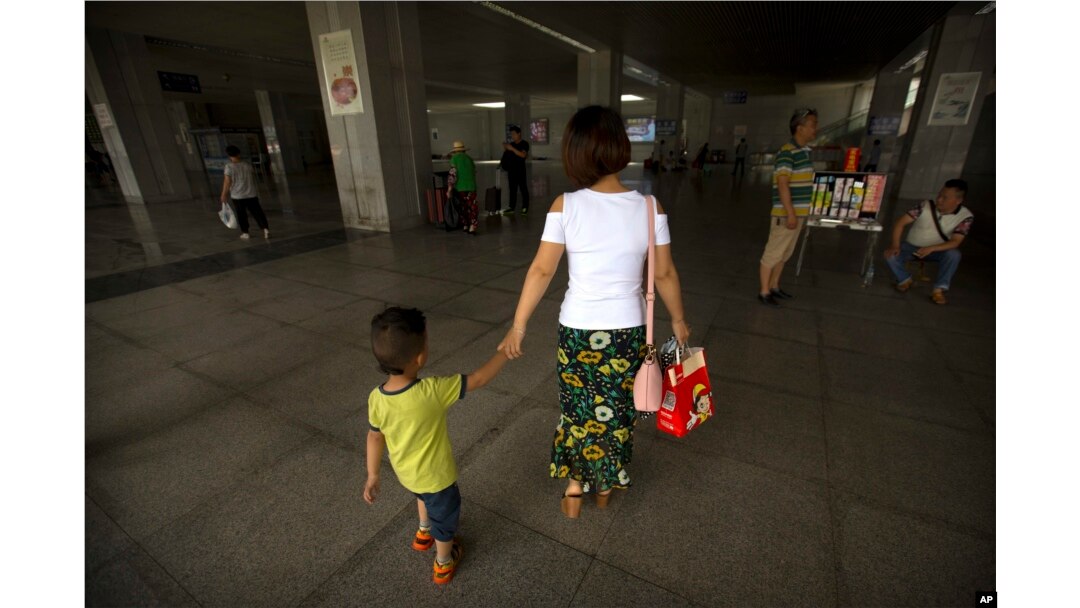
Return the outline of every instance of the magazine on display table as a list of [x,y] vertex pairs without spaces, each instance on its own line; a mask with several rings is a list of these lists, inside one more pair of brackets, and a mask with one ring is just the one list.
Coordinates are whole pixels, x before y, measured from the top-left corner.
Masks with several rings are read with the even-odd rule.
[[867,247],[860,270],[864,287],[869,287],[874,277],[873,250],[882,226],[877,220],[885,193],[887,175],[883,173],[845,172],[817,172],[814,178],[810,212],[807,218],[796,268],[796,277],[800,274],[805,253],[812,229],[844,229],[867,233]]

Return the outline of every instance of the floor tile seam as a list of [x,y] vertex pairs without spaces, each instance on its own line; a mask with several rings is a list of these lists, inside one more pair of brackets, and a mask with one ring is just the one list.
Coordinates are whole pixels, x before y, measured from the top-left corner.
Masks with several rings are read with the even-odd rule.
[[[843,312],[829,311],[822,311],[819,306],[801,307],[797,304],[787,305],[787,309],[803,313],[818,313],[841,319],[852,319],[892,326],[909,330],[914,328],[923,329],[934,329],[917,321],[908,322],[892,319],[881,319]],[[713,295],[712,297],[718,297],[733,302],[747,304],[753,304],[753,300],[723,295]],[[953,330],[945,330],[950,333],[966,337],[982,337],[983,334],[972,332],[965,332]]]
[[657,436],[656,441],[657,445],[669,447],[677,451],[698,455],[707,458],[721,458],[738,463],[742,465],[766,471],[771,474],[787,478],[792,480],[825,488],[828,480],[820,477],[805,477],[796,473],[764,463],[748,460],[735,453],[721,447],[719,453],[696,447]]
[[530,531],[550,541],[585,557],[591,560],[595,560],[595,555],[591,555],[580,549],[565,543],[551,536],[544,531],[534,528],[530,525],[524,522],[519,521],[507,515],[500,512],[496,509],[475,498],[467,498],[463,497],[463,501],[467,500],[474,505],[501,519]]
[[[192,357],[184,359],[178,359],[154,346],[151,342],[156,342],[165,334],[204,324],[209,319],[197,319],[189,323],[168,327],[147,335],[139,337],[126,336],[129,341],[143,349],[150,350],[161,355],[170,360],[180,364],[187,363],[210,354],[220,352],[220,349],[200,353]],[[227,314],[239,313],[253,317],[257,320],[262,321],[269,320],[277,324],[278,329],[286,324],[281,321],[253,313],[242,308],[228,309]],[[256,335],[241,340],[235,344],[228,345],[227,348],[231,348],[260,336]],[[121,330],[113,330],[121,333]]]
[[184,415],[163,425],[155,427],[148,431],[141,431],[135,436],[110,443],[108,447],[104,448],[92,454],[86,454],[84,445],[84,459],[87,463],[91,460],[107,456],[118,449],[129,447],[150,438],[154,438],[176,429],[197,417],[212,411],[230,400],[242,395],[241,391],[226,392],[222,398],[213,401],[198,409]]
[[922,359],[915,361],[896,357],[889,355],[884,355],[874,352],[861,351],[857,349],[843,346],[836,346],[828,344],[822,344],[821,347],[825,349],[842,352],[847,354],[863,356],[864,357],[869,356],[889,362],[894,363],[915,364]]
[[318,594],[320,590],[347,568],[361,560],[366,548],[376,542],[382,535],[391,533],[390,528],[395,525],[395,520],[410,508],[415,509],[416,502],[411,497],[407,499],[399,510],[391,514],[384,525],[372,531],[366,540],[360,544],[354,552],[343,559],[339,565],[323,579],[312,585],[311,591],[298,602],[295,606],[304,606],[314,597]]
[[[84,319],[95,326],[95,328],[127,344],[140,350],[150,350],[155,353],[161,354],[160,352],[150,348],[143,344],[139,339],[132,337],[125,333],[88,316]],[[174,364],[171,367],[179,364],[182,361],[178,361],[167,355],[162,355]],[[84,337],[84,356],[86,344]]]
[[[362,446],[358,447],[350,445],[348,441],[330,432],[309,423],[297,417],[270,404],[263,402],[247,392],[258,387],[251,387],[239,393],[243,397],[249,401],[253,406],[267,411],[277,416],[290,426],[308,433],[309,437],[305,441],[317,438],[321,440],[326,444],[346,451],[364,454],[366,449]],[[360,411],[359,407],[355,412],[351,412],[339,418],[342,423],[352,415]]]
[[746,379],[732,376],[722,376],[716,373],[713,377],[723,379],[725,384],[729,384],[729,386],[741,387],[749,389],[754,389],[771,393],[775,393],[787,397],[800,398],[800,400],[812,401],[821,396],[821,393],[801,393],[782,387]]
[[[326,337],[326,334],[305,327],[301,324],[323,315],[337,311],[365,300],[370,300],[371,298],[354,294],[346,294],[356,298],[338,306],[327,309],[321,309],[315,314],[296,321],[284,320],[259,311],[249,309],[245,307],[237,309],[246,313],[283,324],[282,327],[290,327],[302,330],[307,333],[315,334],[320,337]],[[257,304],[264,304],[276,298],[272,298],[254,303],[246,306],[253,306]],[[374,302],[378,302],[378,300],[372,300]]]
[[[273,259],[254,262],[233,260],[227,265],[223,263],[231,255],[253,248],[246,248],[213,253],[191,258],[102,275],[85,279],[84,284],[91,281],[105,283],[111,278],[123,275],[134,275],[137,288],[132,291],[107,298],[86,301],[87,304],[148,290],[153,288],[167,286],[196,278],[201,278],[243,268],[253,267],[263,263],[275,261],[312,252],[282,253],[280,249],[274,255]],[[144,275],[152,274],[167,275],[182,265],[210,264],[212,262],[217,263],[217,268],[199,276],[171,280],[159,285],[140,286]],[[322,234],[332,233],[336,231],[326,231],[310,235],[303,235],[288,239],[282,242],[290,242],[303,239],[308,240]]]
[[[959,383],[963,380],[960,371],[953,368],[945,354],[944,347],[937,340],[933,333],[928,330],[929,338],[931,343],[938,353],[939,360],[945,363],[946,368],[952,376],[955,382]],[[971,402],[965,399],[965,406],[974,412],[976,416],[980,419],[994,438],[996,443],[996,428],[993,421],[978,407]],[[996,386],[996,375],[989,378],[994,381]]]
[[777,394],[787,397],[805,400],[814,400],[820,397],[820,392],[814,393],[797,392],[784,387],[752,381],[741,377],[730,376],[719,373],[709,375],[713,378],[719,378],[726,384],[746,387]]
[[827,406],[830,395],[829,391],[828,370],[825,358],[824,322],[826,317],[819,311],[814,314],[818,342],[817,349],[819,382],[821,387],[820,395],[817,402],[821,412],[821,426],[824,457],[825,478],[824,482],[831,544],[830,551],[833,564],[833,595],[835,608],[841,608],[841,589],[843,589],[843,565],[842,561],[839,529],[834,508],[830,457]]
[[[865,405],[838,398],[830,397],[827,401],[828,405],[835,404],[867,411],[892,418],[896,418],[930,425],[962,433],[978,439],[986,439],[996,441],[996,434],[992,427],[981,430],[976,430],[925,417]],[[965,409],[977,409],[969,403],[965,403]],[[985,422],[980,414],[979,420]]]
[[[791,344],[814,347],[818,345],[794,339],[755,332],[732,329],[724,326],[715,322],[716,317],[723,311],[718,311],[714,317],[710,325],[715,327],[719,331],[740,335],[756,337],[769,339]],[[721,339],[719,338],[714,336],[714,339]]]
[[[470,469],[477,460],[483,456],[487,448],[499,440],[513,424],[533,410],[525,404],[526,399],[518,396],[518,402],[488,428],[483,431],[474,441],[459,451],[460,456],[455,458],[457,466],[460,472],[464,472]],[[499,429],[498,433],[491,435],[492,431]]]
[[[175,516],[142,535],[144,539],[149,539],[173,525],[181,522],[185,519],[222,498],[228,496],[245,487],[257,488],[260,484],[254,479],[259,475],[273,468],[290,456],[305,450],[316,441],[316,437],[308,437],[290,448],[284,451],[263,465],[255,468],[240,470],[219,490],[209,494],[190,508]],[[226,557],[240,551],[243,547],[237,547],[225,554]],[[262,520],[266,520],[265,510],[260,510],[258,517]],[[188,575],[184,580],[190,579],[193,575]],[[281,491],[291,491],[286,488]]]
[[834,497],[849,500],[853,499],[866,507],[915,520],[921,523],[932,526],[982,541],[996,543],[996,533],[987,531],[977,527],[961,523],[956,521],[938,517],[897,505],[887,503],[871,496],[838,486],[833,486]]
[[[204,606],[192,592],[171,572],[145,547],[136,541],[133,540],[135,548],[151,561],[165,574],[187,598],[197,606],[202,607]],[[102,564],[95,571],[86,574],[86,578],[89,579],[102,572],[106,567],[111,565],[116,562],[126,558],[126,554],[131,551],[131,547],[126,550],[122,551]]]
[[[496,324],[489,324],[484,321],[463,317],[450,313],[439,311],[438,314],[452,317],[456,319],[486,324],[490,326],[479,335],[452,351],[445,354],[439,358],[431,361],[425,366],[429,369],[442,364],[466,349],[480,342],[480,340],[492,333],[501,330],[504,323]],[[468,372],[459,372],[467,374],[468,376]],[[495,342],[495,347],[499,344]]]
[[[615,564],[598,557],[593,557],[593,563],[599,563],[618,571],[629,577],[642,582],[652,587],[658,588],[687,602],[692,606],[705,606],[684,595],[680,592],[669,588],[657,582],[646,579]],[[589,567],[591,571],[592,563]],[[576,597],[576,591],[573,597]],[[587,570],[586,575],[588,574],[589,570]]]
[[[266,333],[259,333],[242,339],[224,348],[206,353],[178,362],[176,366],[210,381],[211,377],[185,366],[191,363],[208,356],[220,353],[234,351],[252,344],[266,337]],[[304,327],[251,311],[241,310],[240,312],[276,323],[279,325],[270,329],[280,329],[291,328],[301,331],[309,337],[316,339],[326,338],[326,335]],[[314,359],[311,359],[281,370],[277,376],[294,370]],[[317,354],[314,358],[319,358],[332,353],[333,349]],[[335,341],[334,345],[340,348],[347,346]],[[261,379],[260,383],[266,381]]]
[[[131,545],[138,546],[144,550],[135,538],[112,517],[90,493],[84,490],[84,496],[88,500],[107,518],[112,525],[124,535]],[[123,555],[129,547],[123,547],[118,549],[98,565],[94,570],[86,572],[88,578],[102,570],[107,565],[111,564],[119,556]]]

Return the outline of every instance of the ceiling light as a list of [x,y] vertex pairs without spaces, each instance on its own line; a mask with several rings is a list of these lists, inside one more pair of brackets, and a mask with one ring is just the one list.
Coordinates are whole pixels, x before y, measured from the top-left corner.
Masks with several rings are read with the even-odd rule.
[[489,102],[487,103],[478,103],[472,104],[473,106],[487,108],[505,108],[505,102]]
[[896,70],[895,69],[895,73],[900,73],[909,68],[915,65],[927,56],[928,52],[927,50],[922,50],[910,59]]
[[478,3],[482,6],[531,27],[570,45],[589,53],[595,53],[596,50],[567,36],[529,19],[491,2],[484,2]]
[[991,1],[974,14],[979,15],[987,14],[994,11],[996,7],[996,2]]
[[644,101],[645,99],[641,97],[635,95],[629,94],[621,95],[621,101]]

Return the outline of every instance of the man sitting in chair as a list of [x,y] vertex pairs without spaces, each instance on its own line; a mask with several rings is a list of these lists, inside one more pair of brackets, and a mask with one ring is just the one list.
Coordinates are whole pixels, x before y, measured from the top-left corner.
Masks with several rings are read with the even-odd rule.
[[[935,201],[927,200],[921,202],[898,219],[894,227],[890,247],[884,251],[885,260],[897,280],[896,289],[902,293],[907,292],[913,283],[913,278],[904,265],[913,258],[938,263],[938,274],[933,286],[931,298],[934,303],[941,305],[947,304],[945,294],[958,267],[961,257],[959,247],[970,230],[974,217],[973,213],[963,205],[967,189],[966,181],[959,179],[951,179],[944,184]],[[911,225],[905,242],[901,245],[900,240],[905,227]]]

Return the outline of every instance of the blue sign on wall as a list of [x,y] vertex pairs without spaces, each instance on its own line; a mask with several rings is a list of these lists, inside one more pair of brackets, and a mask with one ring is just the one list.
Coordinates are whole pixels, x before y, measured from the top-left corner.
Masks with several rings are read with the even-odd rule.
[[884,116],[880,117],[874,116],[869,118],[868,127],[868,135],[898,135],[901,123],[901,116]]
[[659,119],[655,122],[656,128],[656,135],[661,136],[675,136],[677,132],[677,120]]
[[738,91],[725,91],[723,94],[723,103],[728,104],[744,104],[747,102],[748,92],[744,90],[740,90]]
[[201,90],[198,77],[194,75],[157,71],[162,91],[189,93],[201,93]]

